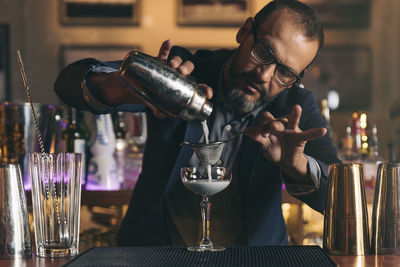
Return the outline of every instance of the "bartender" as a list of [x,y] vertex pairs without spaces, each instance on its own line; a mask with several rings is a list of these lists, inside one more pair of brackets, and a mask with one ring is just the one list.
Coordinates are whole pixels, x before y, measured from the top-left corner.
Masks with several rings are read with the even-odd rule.
[[[339,161],[313,93],[299,85],[306,70],[314,60],[323,43],[323,31],[315,13],[310,7],[296,0],[273,0],[266,5],[254,16],[246,19],[236,34],[237,48],[233,50],[221,50],[215,51],[201,50],[193,54],[181,47],[173,47],[169,39],[161,45],[158,58],[164,61],[184,75],[192,75],[206,93],[207,97],[213,104],[213,111],[207,120],[211,141],[225,140],[246,128],[246,136],[241,135],[226,144],[218,164],[233,171],[231,185],[213,198],[211,233],[214,243],[224,245],[288,245],[288,240],[281,208],[282,200],[282,182],[290,194],[322,213],[326,202],[328,165]],[[98,114],[118,111],[147,112],[148,136],[144,153],[142,171],[133,193],[128,210],[119,230],[118,244],[122,246],[169,245],[197,245],[201,237],[201,222],[199,208],[199,197],[185,188],[179,180],[179,168],[197,163],[195,156],[182,153],[179,144],[185,140],[193,143],[204,142],[204,135],[198,120],[189,121],[166,116],[156,108],[146,106],[122,79],[118,72],[120,62],[102,62],[91,57],[76,62],[63,69],[55,83],[55,91],[62,100],[72,106]],[[264,127],[269,122],[287,114],[287,119],[275,121]]]

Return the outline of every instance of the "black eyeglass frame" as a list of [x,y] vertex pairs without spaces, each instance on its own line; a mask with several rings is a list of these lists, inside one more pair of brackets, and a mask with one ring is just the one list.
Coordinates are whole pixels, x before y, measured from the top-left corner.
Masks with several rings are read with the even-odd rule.
[[[252,29],[254,43],[252,47],[250,52],[252,56],[259,64],[264,65],[268,65],[275,64],[276,66],[274,70],[274,77],[281,85],[286,86],[292,86],[292,85],[300,82],[304,73],[304,71],[301,72],[300,75],[297,75],[294,70],[293,70],[289,67],[285,65],[280,63],[276,58],[275,55],[270,47],[266,45],[257,38],[257,30],[255,24],[253,20]],[[254,53],[254,49],[258,42],[260,44],[271,54],[272,58],[272,61],[267,63],[262,62],[256,57]],[[291,73],[295,76],[296,80],[288,84],[287,84],[283,82],[277,77],[276,72],[279,67],[283,67],[285,68]]]

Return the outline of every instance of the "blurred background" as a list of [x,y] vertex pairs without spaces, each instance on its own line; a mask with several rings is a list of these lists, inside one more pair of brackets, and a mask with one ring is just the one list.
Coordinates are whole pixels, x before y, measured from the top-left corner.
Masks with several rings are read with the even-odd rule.
[[[59,101],[52,89],[55,78],[63,66],[78,58],[94,56],[103,59],[122,59],[129,50],[136,49],[155,56],[162,41],[169,38],[176,44],[194,49],[201,48],[236,48],[235,37],[238,28],[247,16],[251,16],[269,1],[261,0],[104,0],[0,0],[0,44],[1,48],[0,87],[0,101],[25,101],[26,99],[19,73],[15,54],[17,49],[21,50],[32,93],[33,101],[49,104],[58,104]],[[367,112],[369,122],[377,124],[381,144],[379,148],[382,155],[388,155],[387,144],[394,141],[396,119],[390,117],[390,110],[396,106],[399,114],[400,52],[400,0],[303,0],[316,8],[325,28],[326,40],[324,49],[314,68],[307,72],[304,85],[315,92],[319,99],[326,98],[329,91],[339,92],[339,103],[336,110],[331,110],[331,120],[339,144],[353,112],[363,110]]]
[[[269,1],[255,0],[37,0],[0,0],[0,102],[26,102],[26,98],[16,59],[16,50],[20,50],[24,61],[33,101],[57,106],[61,104],[53,90],[53,84],[60,70],[69,63],[84,57],[95,57],[102,60],[122,59],[129,51],[134,49],[155,56],[162,41],[170,39],[176,44],[193,50],[202,49],[236,48],[235,36],[240,25],[247,17],[252,16]],[[313,66],[308,70],[302,83],[307,88],[314,91],[321,106],[321,112],[329,124],[333,138],[343,160],[360,159],[375,166],[378,161],[399,161],[400,155],[400,32],[400,0],[303,0],[316,9],[325,29],[325,46]],[[321,242],[321,215],[311,213],[306,207],[296,204],[283,207],[292,243]],[[299,221],[304,225],[305,232],[299,232],[296,226]],[[310,220],[314,229],[308,229]],[[93,216],[97,214],[91,207]],[[372,176],[376,170],[372,167]],[[369,187],[374,188],[372,181]]]

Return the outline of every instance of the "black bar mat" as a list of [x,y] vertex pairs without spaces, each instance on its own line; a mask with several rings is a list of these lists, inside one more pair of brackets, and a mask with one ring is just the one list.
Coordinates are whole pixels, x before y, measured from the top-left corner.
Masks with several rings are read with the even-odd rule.
[[69,267],[78,266],[105,266],[109,267],[130,266],[216,266],[221,267],[225,266],[229,267],[236,266],[304,266],[337,266],[336,264],[323,249],[318,246],[232,246],[221,252],[190,252],[184,247],[108,247],[92,248],[77,256],[64,265]]

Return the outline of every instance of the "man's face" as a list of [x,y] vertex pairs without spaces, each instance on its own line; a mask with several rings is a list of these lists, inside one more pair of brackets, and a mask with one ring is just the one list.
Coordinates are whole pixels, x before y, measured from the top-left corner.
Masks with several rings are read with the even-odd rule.
[[[237,40],[240,45],[236,52],[233,55],[231,63],[229,64],[225,78],[226,83],[230,89],[229,96],[233,106],[238,113],[247,113],[266,102],[270,101],[288,87],[280,83],[273,75],[277,64],[261,65],[251,54],[251,50],[255,42],[254,36],[251,27],[253,22],[247,21],[242,27],[237,36]],[[281,64],[292,69],[297,76],[303,71],[316,55],[318,48],[318,40],[309,40],[298,27],[293,20],[291,11],[282,9],[274,12],[262,23],[256,29],[258,41],[271,50],[274,54],[277,61]]]

